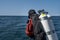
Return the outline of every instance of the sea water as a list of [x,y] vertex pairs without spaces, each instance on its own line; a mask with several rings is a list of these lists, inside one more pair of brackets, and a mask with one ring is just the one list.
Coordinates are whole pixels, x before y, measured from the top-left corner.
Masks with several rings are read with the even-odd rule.
[[[28,40],[29,38],[25,33],[26,23],[28,19],[28,17],[26,16],[0,16],[0,40]],[[59,40],[60,38],[60,16],[52,16],[53,22],[57,33]]]

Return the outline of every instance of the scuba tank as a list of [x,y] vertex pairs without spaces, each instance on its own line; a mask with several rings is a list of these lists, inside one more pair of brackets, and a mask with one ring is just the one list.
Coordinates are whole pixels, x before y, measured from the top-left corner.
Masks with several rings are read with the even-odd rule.
[[40,20],[43,26],[45,32],[48,39],[49,40],[58,40],[57,34],[56,34],[54,26],[52,21],[50,17],[52,16],[46,16],[48,15],[43,12],[42,11],[39,17]]

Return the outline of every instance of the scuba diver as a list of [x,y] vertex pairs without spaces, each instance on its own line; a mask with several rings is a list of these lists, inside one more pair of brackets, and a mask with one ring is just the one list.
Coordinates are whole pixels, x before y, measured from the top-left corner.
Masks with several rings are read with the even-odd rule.
[[34,39],[36,38],[34,38],[33,27],[32,16],[34,14],[36,14],[35,10],[31,10],[33,9],[29,10],[28,15],[27,25],[26,28],[26,33],[29,38],[29,40]]
[[40,13],[38,14],[36,13],[34,9],[30,9],[28,13],[28,18],[29,18],[27,22],[26,31],[27,36],[30,37],[30,40],[32,39],[35,40],[46,40],[46,35],[44,31],[43,27],[40,21],[39,16],[42,11],[45,11],[43,10],[37,11]]

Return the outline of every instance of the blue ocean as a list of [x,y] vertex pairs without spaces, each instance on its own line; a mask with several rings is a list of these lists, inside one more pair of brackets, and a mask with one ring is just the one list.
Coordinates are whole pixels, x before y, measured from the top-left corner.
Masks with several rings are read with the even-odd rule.
[[[25,31],[26,26],[26,22],[28,19],[28,17],[26,16],[0,16],[0,40],[28,40],[30,38],[26,36]],[[59,40],[60,40],[60,16],[52,16],[52,19],[57,33]]]

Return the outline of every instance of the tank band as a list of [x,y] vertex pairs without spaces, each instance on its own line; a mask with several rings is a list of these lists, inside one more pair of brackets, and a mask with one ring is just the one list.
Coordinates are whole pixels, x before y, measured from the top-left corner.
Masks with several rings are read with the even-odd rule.
[[51,35],[51,34],[55,33],[55,30],[51,31],[46,32],[47,35]]

